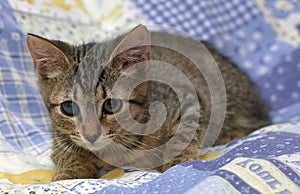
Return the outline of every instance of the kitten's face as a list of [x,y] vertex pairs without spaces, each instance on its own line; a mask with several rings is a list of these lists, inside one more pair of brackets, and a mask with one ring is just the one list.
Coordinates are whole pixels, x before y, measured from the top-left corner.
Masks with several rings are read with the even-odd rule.
[[123,72],[134,64],[142,62],[138,67],[133,67],[133,73],[142,74],[147,68],[146,62],[149,56],[149,46],[144,45],[150,45],[150,36],[148,31],[144,27],[140,26],[131,31],[120,41],[116,42],[96,43],[83,45],[78,47],[72,46],[62,42],[48,40],[32,35],[28,35],[27,40],[29,49],[34,60],[40,83],[42,95],[49,112],[53,127],[54,132],[60,138],[69,138],[79,146],[95,150],[99,150],[114,142],[120,143],[128,148],[136,147],[136,142],[140,141],[140,136],[132,134],[122,127],[120,125],[116,118],[120,118],[124,121],[128,120],[128,114],[125,114],[126,106],[128,106],[132,117],[137,121],[144,124],[149,118],[147,100],[147,84],[143,84],[136,88],[128,98],[126,88],[131,79],[127,79],[127,83],[121,82],[115,90],[115,83]]

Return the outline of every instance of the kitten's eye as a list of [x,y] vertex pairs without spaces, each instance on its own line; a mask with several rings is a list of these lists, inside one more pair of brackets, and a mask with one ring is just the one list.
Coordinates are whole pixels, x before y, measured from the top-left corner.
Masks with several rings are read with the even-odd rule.
[[122,106],[122,100],[118,99],[108,99],[104,102],[103,107],[103,112],[106,114],[113,114],[118,112],[118,110],[119,112]]
[[66,101],[61,104],[61,109],[62,113],[66,115],[67,116],[73,117],[74,116],[78,116],[79,112],[79,108],[77,104],[74,102],[70,101]]

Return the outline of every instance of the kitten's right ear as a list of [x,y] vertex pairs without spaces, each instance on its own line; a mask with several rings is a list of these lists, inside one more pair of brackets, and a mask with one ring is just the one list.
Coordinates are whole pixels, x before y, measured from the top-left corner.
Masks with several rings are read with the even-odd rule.
[[150,58],[151,40],[150,32],[148,30],[145,25],[138,25],[129,32],[126,35],[116,47],[112,53],[111,57],[112,58],[110,59],[115,61],[114,68],[120,71],[123,71],[128,68],[131,67],[140,62],[145,62],[147,63],[142,63],[134,67],[135,72],[143,72],[147,71],[149,67],[147,62]]
[[28,34],[27,37],[27,45],[34,62],[37,73],[42,77],[51,78],[55,77],[61,74],[67,67],[66,63],[68,63],[68,59],[64,53],[56,46],[49,40],[46,39],[32,34]]

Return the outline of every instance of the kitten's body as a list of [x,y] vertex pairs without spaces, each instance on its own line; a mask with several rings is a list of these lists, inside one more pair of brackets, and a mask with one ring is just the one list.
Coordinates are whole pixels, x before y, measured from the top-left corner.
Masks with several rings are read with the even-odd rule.
[[[97,176],[97,169],[115,166],[133,166],[141,168],[149,168],[154,167],[163,171],[176,164],[181,162],[198,158],[200,144],[208,125],[211,114],[211,94],[204,78],[191,61],[179,53],[159,46],[144,46],[150,43],[147,31],[143,26],[139,26],[126,35],[105,42],[87,44],[76,47],[57,41],[50,41],[31,35],[27,39],[29,48],[33,57],[40,80],[41,92],[51,118],[54,135],[54,142],[52,158],[58,169],[53,180],[80,178],[91,178]],[[123,103],[128,103],[133,118],[140,123],[147,123],[151,118],[148,110],[151,102],[158,101],[163,102],[168,112],[161,128],[148,135],[135,135],[120,127],[114,116],[121,114],[122,110],[114,115],[103,114],[103,102],[112,96],[112,88],[121,74],[134,63],[148,61],[149,59],[166,62],[173,65],[186,74],[196,90],[198,101],[188,100],[190,91],[187,87],[182,95],[186,102],[180,105],[178,97],[170,87],[158,82],[148,82],[140,85],[131,95],[129,100],[125,99]],[[204,43],[213,56],[218,65],[224,80],[226,90],[227,110],[222,131],[216,144],[226,143],[233,139],[241,137],[262,126],[267,124],[267,109],[259,97],[254,87],[247,77],[229,62]],[[189,45],[195,41],[191,39],[162,33],[151,33],[151,38],[172,45],[179,45],[193,55],[199,55]],[[62,114],[61,103],[72,100],[76,102],[80,109],[80,116],[67,116]],[[140,76],[146,76],[147,67],[142,67],[136,70]],[[144,150],[153,149],[161,145],[159,152],[148,153]],[[121,150],[114,147],[111,141],[127,147]],[[126,86],[121,84],[118,92],[122,95],[125,91]],[[186,117],[189,122],[180,126],[181,117]],[[174,79],[175,84],[180,88],[181,80]],[[175,133],[177,133],[171,144],[166,144]],[[170,159],[170,153],[176,153],[180,154]],[[193,114],[200,116],[196,124]],[[128,48],[133,52],[121,53]],[[200,110],[195,108],[200,102]],[[195,123],[197,131],[192,130]],[[136,43],[132,40],[138,36]],[[135,80],[125,79],[130,82]],[[187,146],[182,146],[185,142]]]

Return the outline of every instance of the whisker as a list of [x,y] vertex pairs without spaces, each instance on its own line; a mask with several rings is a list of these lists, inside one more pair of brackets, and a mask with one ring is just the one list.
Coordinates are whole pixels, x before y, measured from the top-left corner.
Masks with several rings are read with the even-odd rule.
[[120,151],[124,154],[119,154],[124,157],[126,158],[121,158],[124,162],[125,160],[125,165],[127,165],[131,163],[131,162],[136,160],[136,158],[135,158],[129,154],[128,155],[128,151],[132,151],[130,149],[126,148],[125,148],[122,146],[117,146],[119,147],[114,147],[112,148],[118,152],[116,153],[120,153]]
[[[120,136],[133,136],[135,135],[126,131],[122,131],[121,133],[115,133],[115,135]],[[160,140],[162,140],[160,138],[155,136],[149,135],[146,136],[149,137],[153,139]]]
[[[134,155],[135,155],[140,159],[142,159],[150,168],[152,165],[152,163],[141,154],[133,150],[128,150]],[[142,166],[144,166],[143,164]]]
[[63,155],[73,146],[72,142],[68,142],[63,140],[64,139],[56,138],[56,140],[54,144],[55,147],[56,145],[56,149],[59,150],[60,150],[54,157],[53,159],[57,159],[58,158],[58,162],[59,164],[61,160],[58,157]]

